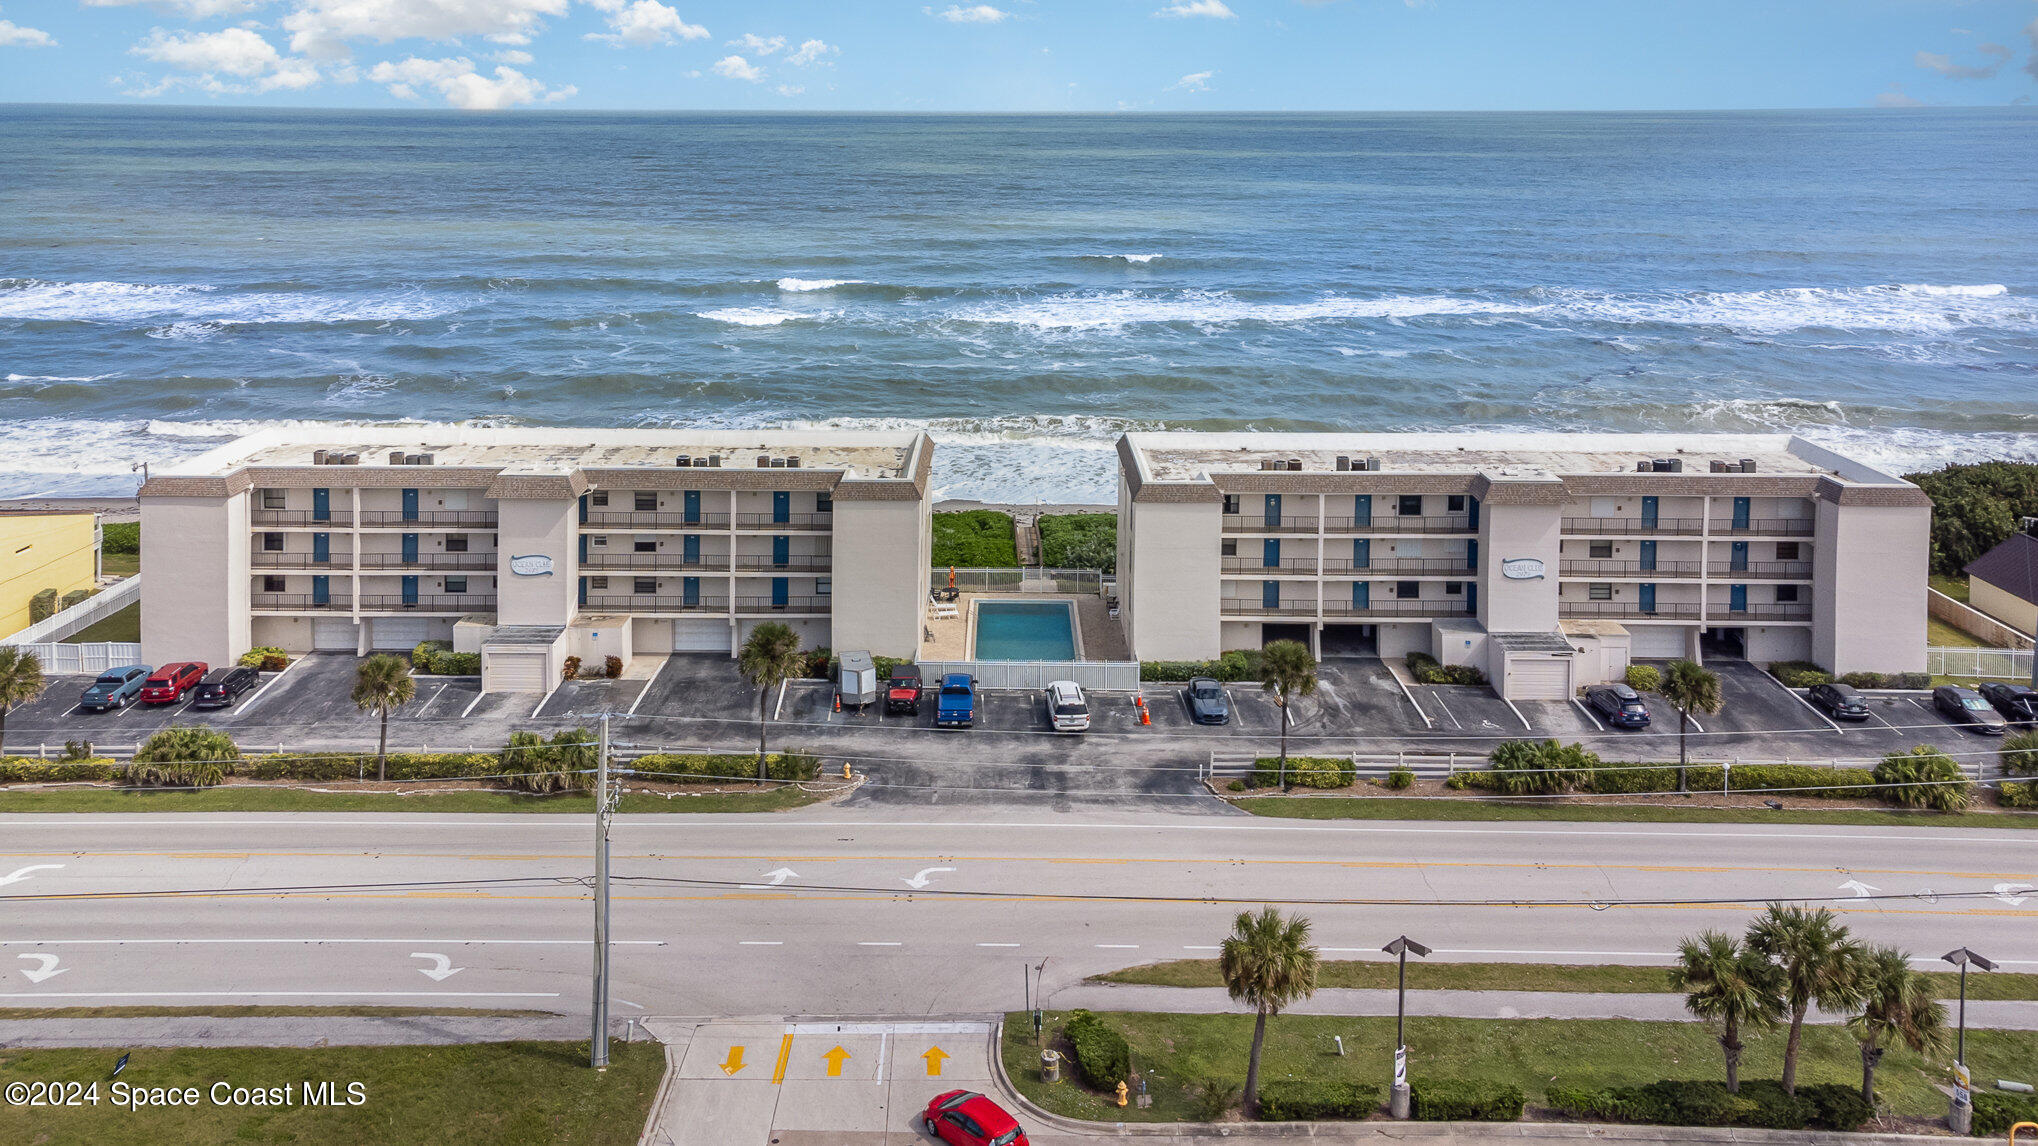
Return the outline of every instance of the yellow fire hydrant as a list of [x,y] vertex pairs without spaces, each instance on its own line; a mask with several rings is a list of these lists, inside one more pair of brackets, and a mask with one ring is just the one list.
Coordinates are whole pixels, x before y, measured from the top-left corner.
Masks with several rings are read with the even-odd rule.
[[1117,1083],[1116,1089],[1117,1105],[1122,1108],[1128,1105],[1128,1088],[1125,1082],[1122,1080]]
[[845,760],[843,764],[842,777],[845,781],[852,779],[851,764]]

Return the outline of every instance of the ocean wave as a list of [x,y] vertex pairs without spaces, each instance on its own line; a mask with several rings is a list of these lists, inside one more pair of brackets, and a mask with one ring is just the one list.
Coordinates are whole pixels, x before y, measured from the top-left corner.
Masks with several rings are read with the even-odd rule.
[[1551,313],[1581,320],[1613,323],[1719,327],[1743,333],[1777,334],[1816,329],[1919,335],[1942,335],[1976,327],[2022,331],[2038,330],[2038,307],[2031,299],[2013,295],[2002,284],[1892,284],[1871,286],[1779,288],[1755,291],[1617,294],[1545,287],[1534,293],[1549,301]]
[[1120,254],[1088,254],[1079,256],[1080,259],[1107,262],[1117,262],[1135,265],[1145,265],[1164,258],[1162,253],[1124,253]]
[[1220,290],[1185,290],[1156,294],[1125,290],[1072,292],[1025,299],[980,303],[954,309],[948,317],[966,323],[1028,327],[1040,330],[1073,331],[1122,328],[1127,326],[1176,324],[1211,326],[1245,323],[1290,324],[1343,319],[1397,319],[1476,314],[1501,315],[1532,312],[1543,307],[1482,299],[1437,295],[1395,295],[1375,297],[1328,295],[1297,302],[1251,301]]
[[791,293],[801,293],[828,290],[839,286],[861,284],[866,280],[854,279],[804,279],[793,277],[784,277],[777,280],[775,284],[779,290]]
[[697,318],[746,327],[759,327],[774,326],[798,319],[820,317],[816,314],[773,307],[729,307],[695,313]]
[[62,282],[31,279],[0,279],[0,319],[102,323],[149,323],[174,328],[181,323],[220,323],[240,325],[297,324],[310,325],[433,319],[460,309],[459,302],[415,289],[400,289],[363,296],[337,292],[231,290],[205,284],[144,284],[106,281]]

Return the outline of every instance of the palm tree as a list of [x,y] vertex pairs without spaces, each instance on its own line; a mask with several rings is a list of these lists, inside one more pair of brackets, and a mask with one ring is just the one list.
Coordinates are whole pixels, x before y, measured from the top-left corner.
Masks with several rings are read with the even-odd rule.
[[1319,965],[1318,951],[1310,941],[1310,923],[1306,917],[1284,918],[1276,907],[1264,906],[1259,913],[1241,912],[1221,947],[1220,969],[1231,999],[1254,1006],[1256,1017],[1243,1099],[1247,1116],[1256,1116],[1258,1074],[1268,1017],[1314,993]]
[[744,678],[758,688],[759,747],[757,764],[760,783],[767,777],[766,753],[767,713],[766,705],[770,692],[787,680],[798,676],[804,667],[798,634],[783,623],[767,622],[756,626],[738,653],[738,667]]
[[1286,737],[1290,722],[1290,709],[1293,698],[1311,696],[1317,687],[1316,661],[1306,645],[1293,640],[1277,640],[1267,644],[1262,651],[1261,682],[1263,690],[1275,693],[1281,716],[1279,782],[1285,789],[1285,773],[1287,761]]
[[33,653],[11,646],[0,646],[0,745],[4,745],[5,716],[12,707],[34,700],[44,690],[46,683],[39,658]]
[[1672,989],[1686,992],[1686,1006],[1697,1018],[1722,1024],[1718,1039],[1725,1056],[1727,1090],[1738,1093],[1738,1069],[1744,1046],[1740,1038],[1741,1029],[1773,1027],[1784,1015],[1780,970],[1763,955],[1723,932],[1708,930],[1681,942],[1677,964],[1669,970]]
[[390,654],[377,654],[360,664],[351,697],[359,710],[365,712],[374,711],[380,715],[380,735],[378,745],[378,782],[386,778],[387,724],[390,711],[404,705],[414,698],[415,688],[407,663],[401,658]]
[[1795,1075],[1803,1022],[1814,1001],[1825,1011],[1836,1014],[1852,1008],[1860,999],[1864,951],[1830,909],[1772,904],[1749,926],[1747,945],[1777,965],[1783,979],[1783,1000],[1790,1016],[1782,1076],[1785,1091],[1794,1095]]
[[1942,1050],[1947,1042],[1947,1014],[1945,1006],[1935,999],[1929,977],[1912,969],[1907,953],[1889,946],[1867,952],[1861,963],[1862,1013],[1849,1019],[1847,1024],[1861,1045],[1863,1100],[1873,1106],[1873,1075],[1886,1048],[1881,1045],[1883,1040],[1899,1041],[1919,1053]]
[[1719,712],[1723,705],[1720,679],[1718,675],[1689,660],[1672,661],[1659,687],[1659,693],[1679,711],[1679,748],[1678,791],[1689,791],[1687,767],[1686,736],[1692,711],[1711,714]]

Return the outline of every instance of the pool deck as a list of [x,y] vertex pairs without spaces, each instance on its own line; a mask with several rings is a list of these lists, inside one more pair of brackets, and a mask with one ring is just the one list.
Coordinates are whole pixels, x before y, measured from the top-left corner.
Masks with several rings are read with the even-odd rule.
[[979,598],[991,601],[1073,601],[1081,631],[1081,645],[1086,661],[1122,661],[1130,659],[1129,649],[1122,629],[1117,620],[1110,617],[1102,599],[1092,596],[1077,596],[1065,594],[979,593],[963,592],[957,603],[959,616],[954,619],[924,621],[933,636],[924,645],[922,655],[927,660],[964,660],[968,652],[968,627],[972,601]]

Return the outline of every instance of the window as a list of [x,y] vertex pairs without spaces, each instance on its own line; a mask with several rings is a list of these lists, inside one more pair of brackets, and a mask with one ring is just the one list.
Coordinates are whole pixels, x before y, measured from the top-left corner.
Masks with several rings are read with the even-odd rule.
[[1466,495],[1447,495],[1447,511],[1451,513],[1461,513],[1466,511]]
[[832,593],[832,579],[828,578],[817,578],[815,584],[815,594],[818,596],[830,596]]
[[1237,540],[1228,538],[1221,541],[1221,556],[1228,557],[1233,557],[1237,556]]
[[281,489],[272,489],[266,488],[261,491],[261,507],[265,510],[282,510],[286,508],[286,491]]
[[642,553],[651,553],[656,551],[657,543],[655,539],[643,538],[636,538],[633,543],[633,552]]
[[1798,603],[1800,585],[1777,585],[1775,592],[1775,599],[1777,603]]
[[1403,516],[1419,516],[1423,513],[1422,500],[1422,495],[1400,495],[1398,499],[1397,514]]
[[468,578],[464,576],[457,577],[445,577],[443,583],[444,592],[448,594],[464,594],[468,592]]
[[1791,561],[1798,560],[1800,556],[1800,543],[1794,542],[1777,542],[1776,547],[1776,558],[1781,561]]
[[1396,597],[1403,599],[1414,599],[1420,596],[1420,583],[1415,581],[1398,581],[1396,585]]
[[633,582],[633,593],[637,595],[656,595],[656,578],[635,578]]
[[262,547],[265,552],[280,552],[284,550],[284,534],[275,532],[269,532],[262,535]]
[[609,578],[605,576],[598,576],[589,578],[590,588],[598,590],[607,590],[609,587]]
[[1613,599],[1613,587],[1611,583],[1590,583],[1588,587],[1588,599],[1598,601],[1609,601]]
[[636,491],[634,495],[633,509],[640,512],[655,511],[658,507],[658,498],[655,491]]
[[597,548],[605,548],[608,544],[608,536],[591,536],[590,541],[592,547]]
[[263,578],[263,591],[270,593],[281,593],[285,591],[287,581],[281,576],[270,575]]
[[463,534],[448,534],[445,539],[444,546],[446,552],[469,552],[469,544],[467,536]]
[[1445,594],[1455,596],[1463,594],[1463,583],[1456,581],[1448,581],[1444,583],[1444,590]]
[[832,491],[822,491],[816,495],[816,514],[831,514],[833,510],[833,504]]
[[1226,494],[1223,498],[1222,512],[1227,515],[1235,515],[1241,513],[1240,496],[1233,494]]
[[1613,542],[1609,540],[1589,542],[1589,557],[1595,559],[1609,559],[1613,557]]
[[599,507],[605,507],[609,505],[609,492],[601,489],[590,493],[590,501],[592,506]]

